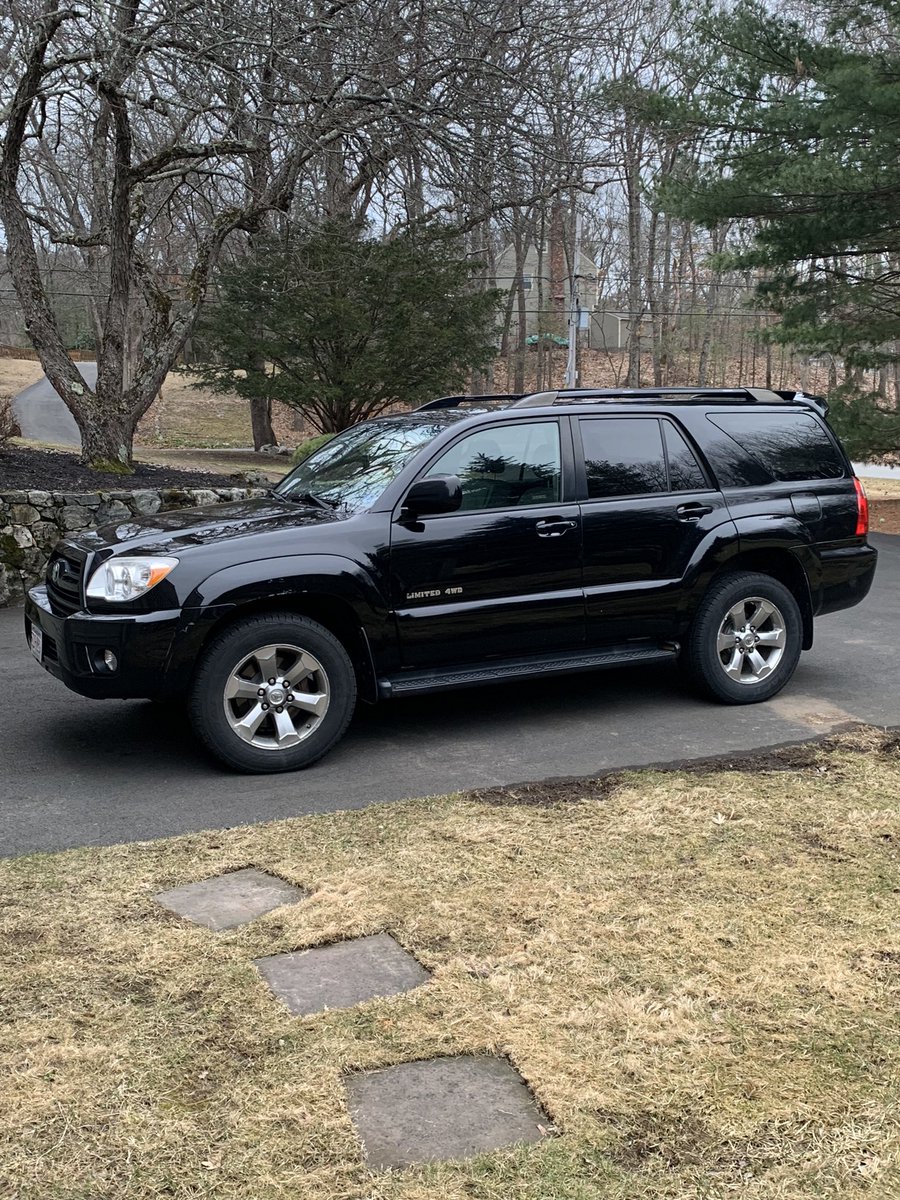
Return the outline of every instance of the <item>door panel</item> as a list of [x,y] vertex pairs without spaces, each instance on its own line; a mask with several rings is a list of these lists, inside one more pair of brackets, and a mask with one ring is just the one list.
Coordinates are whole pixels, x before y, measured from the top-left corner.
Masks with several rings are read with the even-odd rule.
[[462,510],[413,522],[396,518],[392,527],[391,558],[392,605],[396,615],[403,666],[424,668],[581,647],[585,636],[581,565],[581,519],[578,504],[561,502],[563,472],[559,421],[544,418],[485,426],[464,435],[431,464],[425,475],[454,474],[462,481]]
[[612,501],[587,503],[583,506],[584,568],[588,644],[617,643],[637,638],[668,638],[674,635],[683,599],[682,580],[695,551],[715,527],[730,519],[721,493],[704,491],[695,493],[663,494]]
[[390,569],[403,666],[422,667],[479,661],[484,658],[577,648],[584,643],[584,602],[581,584],[581,531],[578,505],[531,506],[527,511],[509,510],[463,513],[424,519],[412,525],[393,524]]
[[588,645],[673,637],[683,601],[682,580],[694,554],[715,527],[730,519],[722,494],[711,487],[689,442],[673,423],[650,415],[580,419],[577,442],[584,457],[584,488],[590,498],[582,504],[585,591]]

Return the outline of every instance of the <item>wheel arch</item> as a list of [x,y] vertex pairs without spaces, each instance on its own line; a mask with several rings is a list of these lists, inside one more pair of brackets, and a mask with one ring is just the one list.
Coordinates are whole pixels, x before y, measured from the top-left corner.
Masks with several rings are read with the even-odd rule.
[[777,580],[791,592],[798,604],[803,625],[801,649],[808,650],[812,647],[814,631],[812,595],[807,572],[795,554],[783,546],[740,550],[719,567],[710,582],[715,582],[725,575],[746,571],[767,575]]
[[308,617],[323,626],[343,644],[355,668],[359,698],[369,703],[377,700],[375,657],[391,651],[393,631],[388,605],[371,573],[357,562],[339,555],[319,554],[257,560],[225,568],[200,582],[185,602],[186,621],[183,636],[175,651],[180,686],[186,686],[205,647],[230,624],[254,614],[288,612]]
[[197,649],[198,658],[208,644],[228,627],[250,616],[283,613],[290,613],[307,617],[321,625],[339,640],[349,655],[356,674],[359,697],[365,702],[375,703],[378,698],[372,649],[365,627],[353,605],[343,596],[319,592],[247,597],[216,618],[204,631],[203,638]]

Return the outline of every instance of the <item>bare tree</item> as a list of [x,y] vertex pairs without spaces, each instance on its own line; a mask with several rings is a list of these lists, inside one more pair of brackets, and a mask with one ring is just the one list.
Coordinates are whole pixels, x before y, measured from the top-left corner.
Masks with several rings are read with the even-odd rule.
[[[537,37],[559,37],[567,19],[551,0],[498,1],[429,5],[420,0],[264,0],[250,8],[238,0],[102,0],[65,8],[61,0],[16,0],[2,27],[9,47],[3,79],[0,208],[12,274],[27,328],[45,371],[79,424],[85,461],[111,469],[129,469],[134,431],[189,336],[223,248],[237,249],[280,214],[310,208],[330,216],[349,211],[370,216],[378,204],[396,220],[400,180],[414,218],[442,212],[472,222],[447,195],[441,165],[461,161],[490,202],[481,204],[471,228],[504,203],[473,163],[503,141],[498,112],[511,131],[528,103],[512,114],[495,103],[497,94],[533,97],[539,82],[527,74]],[[98,366],[97,387],[88,389],[69,359],[41,269],[41,255],[52,245],[76,250],[90,287]],[[490,118],[491,137],[472,136]]]

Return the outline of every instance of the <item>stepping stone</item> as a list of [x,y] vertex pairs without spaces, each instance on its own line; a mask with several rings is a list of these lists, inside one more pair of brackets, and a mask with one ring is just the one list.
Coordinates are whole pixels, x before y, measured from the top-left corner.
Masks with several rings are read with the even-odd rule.
[[247,868],[193,883],[157,894],[153,898],[164,907],[182,917],[215,931],[229,929],[246,923],[282,905],[297,903],[308,894],[300,888],[255,868]]
[[461,1056],[414,1062],[345,1078],[351,1112],[370,1168],[378,1170],[443,1159],[458,1159],[523,1142],[537,1142],[547,1135],[549,1120],[535,1101],[521,1075],[503,1058]]
[[431,975],[388,934],[382,933],[307,950],[255,959],[255,965],[276,996],[296,1015],[307,1015],[337,1008],[345,1008],[375,997],[384,997],[403,993],[425,983]]

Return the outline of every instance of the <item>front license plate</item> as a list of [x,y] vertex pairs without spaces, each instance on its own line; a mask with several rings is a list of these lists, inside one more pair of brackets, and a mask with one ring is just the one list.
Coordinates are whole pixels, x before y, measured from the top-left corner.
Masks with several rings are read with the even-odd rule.
[[42,661],[43,645],[43,634],[41,629],[37,625],[32,625],[30,637],[30,645],[31,651],[38,663]]

